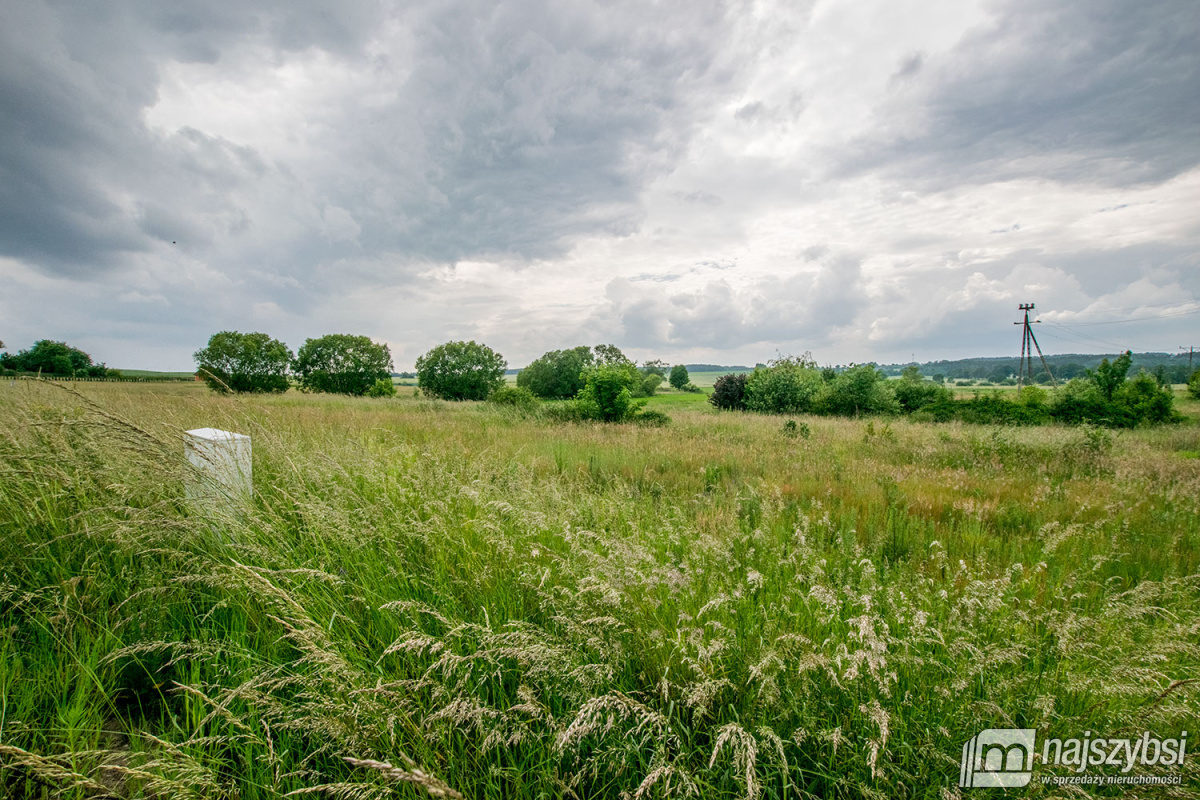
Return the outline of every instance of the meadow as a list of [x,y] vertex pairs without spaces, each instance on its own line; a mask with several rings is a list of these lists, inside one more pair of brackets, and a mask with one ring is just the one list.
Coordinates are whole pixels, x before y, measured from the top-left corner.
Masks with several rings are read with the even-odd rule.
[[[196,384],[78,384],[74,389],[24,380],[0,386],[0,795],[16,798],[468,797],[473,798],[955,798],[998,793],[957,788],[962,745],[982,728],[1035,727],[1042,736],[1197,736],[1200,713],[1200,407],[1181,399],[1186,424],[1121,431],[1053,426],[1018,428],[712,411],[702,395],[662,394],[649,405],[673,416],[668,427],[556,423],[516,409],[414,398],[360,399],[293,393],[269,397],[218,397]],[[253,436],[254,496],[216,504],[189,500],[181,431],[212,426]],[[1182,764],[1145,767],[1143,774],[1179,775],[1179,786],[1048,786],[1036,780],[1012,796],[1196,797],[1200,771],[1191,752]]]

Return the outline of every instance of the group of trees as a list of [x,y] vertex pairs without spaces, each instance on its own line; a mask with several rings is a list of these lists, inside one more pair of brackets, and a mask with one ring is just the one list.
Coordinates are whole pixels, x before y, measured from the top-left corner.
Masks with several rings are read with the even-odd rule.
[[874,365],[857,365],[840,371],[818,368],[810,356],[781,358],[748,374],[724,375],[716,381],[710,402],[720,409],[741,409],[772,413],[808,413],[851,416],[866,414],[912,414],[914,418],[944,421],[954,419],[983,423],[1037,424],[1055,420],[1073,424],[1088,423],[1119,427],[1176,420],[1171,389],[1161,384],[1153,374],[1144,371],[1130,379],[1131,355],[1128,351],[1111,362],[1106,359],[1082,377],[1073,379],[1052,393],[1033,385],[1008,400],[998,392],[960,399],[939,383],[926,381],[917,366],[905,367],[899,380],[891,380]]
[[622,382],[632,398],[652,397],[665,379],[673,388],[683,391],[701,391],[690,382],[687,368],[682,364],[671,367],[661,360],[649,360],[639,367],[614,345],[603,344],[593,347],[581,346],[566,350],[549,351],[522,370],[517,377],[517,385],[527,389],[538,398],[563,400],[577,398],[584,389],[590,373],[601,368],[610,368],[623,373]]
[[[20,351],[16,354],[0,353],[0,369],[6,373],[39,373],[47,375],[82,377],[120,377],[120,372],[106,367],[103,363],[95,364],[86,352],[68,345],[64,342],[48,340],[39,340],[29,349]],[[0,350],[4,344],[0,341]]]
[[219,392],[254,393],[280,393],[288,390],[293,376],[302,390],[353,395],[387,396],[396,393],[391,380],[392,361],[388,345],[375,343],[365,336],[334,334],[307,340],[295,356],[283,342],[261,332],[245,333],[223,330],[213,335],[206,346],[194,354],[198,373],[211,388]]

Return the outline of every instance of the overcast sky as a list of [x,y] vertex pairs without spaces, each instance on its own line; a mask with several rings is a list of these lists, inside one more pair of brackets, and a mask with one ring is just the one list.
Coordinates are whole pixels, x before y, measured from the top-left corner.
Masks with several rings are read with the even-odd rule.
[[486,342],[519,367],[549,349],[612,341],[636,359],[749,364],[809,350],[822,364],[1019,354],[1018,302],[1036,302],[1046,352],[1169,351],[1200,343],[1200,20],[1194,0],[818,0],[814,2],[447,0],[438,2],[183,0],[4,0],[0,12],[0,335],[11,351],[43,338],[67,340],[116,368],[191,369],[191,354],[218,330],[264,331],[297,348],[307,338],[340,331],[388,342],[400,370],[433,345],[455,338]]

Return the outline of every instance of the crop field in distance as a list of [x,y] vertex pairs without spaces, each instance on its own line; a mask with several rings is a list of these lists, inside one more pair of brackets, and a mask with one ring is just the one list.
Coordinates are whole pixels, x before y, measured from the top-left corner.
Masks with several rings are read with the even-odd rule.
[[[939,798],[1015,796],[1197,797],[1200,757],[1143,772],[1178,775],[1179,785],[1158,788],[1030,785],[1005,791],[958,788],[962,747],[983,728],[1032,728],[1058,736],[1171,737],[1186,729],[1200,752],[1200,404],[1176,393],[1185,424],[1123,431],[1052,426],[1020,428],[713,411],[702,394],[662,393],[648,405],[672,415],[667,427],[559,423],[508,407],[424,400],[405,387],[395,399],[355,399],[293,392],[271,397],[217,397],[198,384],[79,384],[74,388],[23,381],[0,383],[0,796],[15,798],[237,798]],[[205,426],[252,436],[254,496],[221,501],[189,496],[181,432]],[[1038,767],[1040,774],[1071,774],[1072,767]]]

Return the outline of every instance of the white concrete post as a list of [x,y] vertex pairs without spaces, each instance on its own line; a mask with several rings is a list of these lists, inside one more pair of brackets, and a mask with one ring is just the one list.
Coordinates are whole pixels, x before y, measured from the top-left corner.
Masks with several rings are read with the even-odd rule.
[[211,428],[203,428],[185,432],[185,457],[199,472],[198,480],[188,481],[187,494],[194,499],[210,498],[214,499],[222,494],[228,497],[249,497],[252,493],[251,437],[245,435]]

